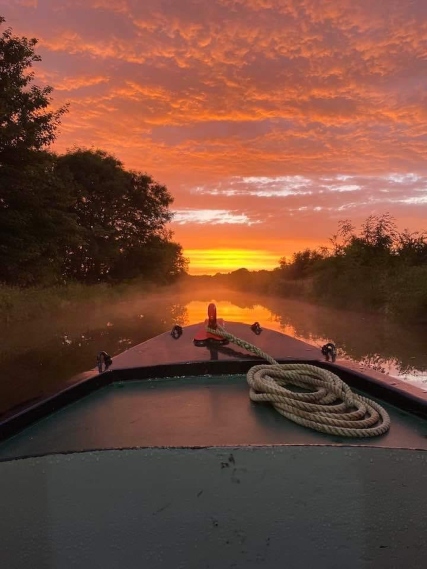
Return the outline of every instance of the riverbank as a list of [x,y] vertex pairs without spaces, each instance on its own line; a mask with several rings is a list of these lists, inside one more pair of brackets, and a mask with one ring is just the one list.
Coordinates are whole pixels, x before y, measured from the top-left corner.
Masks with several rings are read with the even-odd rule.
[[406,266],[395,263],[386,268],[382,265],[363,266],[349,263],[336,258],[324,258],[296,275],[292,269],[293,265],[286,265],[273,271],[251,271],[240,269],[231,273],[212,276],[186,277],[182,282],[194,287],[211,289],[222,287],[241,292],[299,300],[333,308],[347,309],[364,313],[375,313],[399,323],[413,325],[427,325],[427,266]]
[[0,286],[0,323],[23,322],[45,318],[49,318],[49,315],[69,312],[78,308],[81,312],[85,306],[93,307],[98,305],[108,307],[109,303],[118,301],[123,297],[128,297],[132,295],[149,294],[160,288],[149,281],[136,281],[132,283],[109,285],[104,283],[92,285],[73,283],[61,286],[49,287],[32,287],[24,288],[5,286]]

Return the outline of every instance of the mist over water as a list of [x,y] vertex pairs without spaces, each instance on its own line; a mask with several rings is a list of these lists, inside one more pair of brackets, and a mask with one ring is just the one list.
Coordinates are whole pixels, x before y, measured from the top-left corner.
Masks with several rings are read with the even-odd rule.
[[75,376],[95,367],[97,354],[103,349],[113,356],[158,334],[169,331],[174,324],[187,325],[202,322],[207,318],[207,307],[210,302],[216,302],[218,317],[228,321],[237,321],[250,324],[258,321],[262,327],[280,331],[319,347],[329,340],[338,346],[338,357],[357,361],[365,366],[418,384],[427,389],[427,353],[424,340],[425,330],[416,327],[404,328],[391,323],[379,316],[347,312],[316,306],[293,300],[256,295],[249,295],[227,290],[185,290],[172,287],[169,292],[154,294],[133,293],[115,300],[72,303],[47,318],[18,323],[11,322],[0,330],[0,362],[2,373],[0,384],[0,414],[27,401],[51,393],[68,383],[77,380]]

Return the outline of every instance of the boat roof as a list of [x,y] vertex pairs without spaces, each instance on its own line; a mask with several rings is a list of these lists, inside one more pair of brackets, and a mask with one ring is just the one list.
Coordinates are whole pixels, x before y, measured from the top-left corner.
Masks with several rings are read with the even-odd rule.
[[193,339],[201,325],[185,327],[177,340],[167,332],[135,347],[114,358],[111,370],[70,386],[61,393],[1,424],[5,440],[0,445],[0,460],[60,453],[70,453],[97,450],[142,448],[245,447],[291,445],[362,446],[427,450],[427,404],[424,394],[407,390],[405,385],[396,385],[387,377],[367,376],[345,366],[321,361],[319,349],[291,337],[269,330],[254,335],[249,326],[233,322],[226,329],[256,345],[279,361],[306,361],[335,370],[359,392],[367,392],[384,406],[391,416],[392,428],[383,436],[366,439],[351,439],[318,433],[290,422],[278,413],[268,404],[252,403],[249,398],[245,372],[259,361],[257,357],[233,345],[195,347]]

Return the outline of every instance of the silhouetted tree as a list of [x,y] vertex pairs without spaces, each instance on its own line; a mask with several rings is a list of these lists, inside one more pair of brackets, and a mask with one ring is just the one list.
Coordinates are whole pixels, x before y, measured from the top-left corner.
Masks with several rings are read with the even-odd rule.
[[[11,29],[7,27],[0,36],[0,166],[26,163],[28,152],[42,150],[54,140],[61,117],[67,110],[66,106],[50,111],[52,86],[39,87],[33,84],[34,78],[34,73],[29,71],[34,63],[40,61],[41,57],[35,53],[36,40],[13,36]],[[5,19],[0,16],[0,25],[5,23]]]
[[410,232],[406,229],[398,235],[396,249],[396,253],[403,263],[410,265],[427,265],[427,233],[423,232]]
[[[78,149],[58,158],[58,170],[68,186],[72,188],[73,202],[71,209],[82,231],[83,241],[67,250],[64,269],[66,276],[80,281],[93,282],[112,279],[125,279],[141,276],[151,277],[157,273],[171,276],[180,273],[185,267],[180,246],[169,241],[171,236],[164,226],[173,218],[168,206],[174,201],[165,186],[155,182],[150,175],[125,170],[122,163],[114,157],[101,150]],[[163,269],[157,270],[163,263]]]
[[[15,37],[9,29],[4,29],[0,37],[0,282],[23,285],[55,280],[59,277],[58,270],[65,240],[74,239],[76,227],[68,213],[69,202],[66,189],[55,173],[53,157],[45,151],[45,147],[54,140],[60,119],[67,109],[63,107],[55,111],[50,110],[52,88],[33,85],[34,75],[30,70],[34,62],[41,60],[34,50],[37,40]],[[4,18],[0,17],[0,25],[4,24]]]
[[292,257],[291,261],[288,262],[285,258],[280,259],[280,266],[284,277],[292,279],[299,279],[307,277],[319,266],[319,262],[323,260],[325,253],[307,248],[303,251],[295,252]]
[[[69,212],[71,200],[67,187],[55,173],[55,157],[48,153],[38,152],[36,161],[30,166],[16,170],[2,187],[1,192],[4,200],[0,209],[0,281],[11,284],[22,286],[38,284],[52,284],[62,281],[62,269],[65,251],[74,243],[78,243],[80,230],[75,219]],[[5,177],[0,174],[0,178],[5,182]]]
[[173,283],[176,279],[186,274],[188,267],[188,262],[183,255],[182,246],[165,238],[159,236],[155,236],[147,240],[145,244],[128,248],[123,252],[111,268],[110,275],[112,279],[116,280],[133,279],[142,276],[154,282],[165,284]]

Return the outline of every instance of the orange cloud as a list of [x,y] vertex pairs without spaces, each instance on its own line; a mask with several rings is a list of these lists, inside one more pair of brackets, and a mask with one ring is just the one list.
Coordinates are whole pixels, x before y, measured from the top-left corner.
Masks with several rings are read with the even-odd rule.
[[[279,257],[304,243],[325,243],[342,216],[359,220],[371,213],[387,210],[418,228],[426,217],[427,206],[423,198],[426,170],[427,13],[424,0],[380,0],[371,3],[342,0],[196,0],[134,2],[129,0],[63,0],[53,3],[10,1],[4,11],[16,33],[39,37],[42,63],[35,66],[37,81],[53,85],[55,106],[70,101],[70,113],[64,117],[56,147],[59,152],[76,145],[100,147],[121,158],[128,167],[146,171],[168,185],[182,218],[171,226],[187,250],[194,250],[194,236],[210,250],[232,248],[237,250],[268,251]],[[418,175],[416,182],[406,176],[400,185],[387,179],[388,175]],[[304,188],[290,188],[292,177],[308,180]],[[224,223],[218,237],[219,216],[236,223]],[[201,211],[207,220],[199,236]],[[338,176],[350,176],[349,182],[340,180]]]
[[85,75],[87,76],[62,77],[55,85],[55,89],[59,91],[67,91],[67,92],[83,88],[102,84],[111,80],[108,76],[91,76]]

